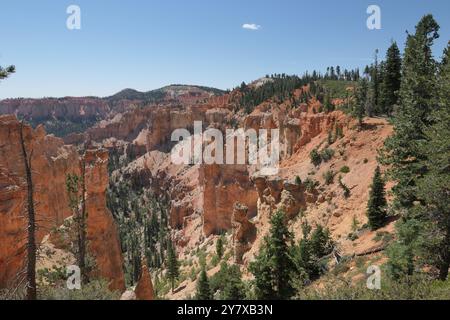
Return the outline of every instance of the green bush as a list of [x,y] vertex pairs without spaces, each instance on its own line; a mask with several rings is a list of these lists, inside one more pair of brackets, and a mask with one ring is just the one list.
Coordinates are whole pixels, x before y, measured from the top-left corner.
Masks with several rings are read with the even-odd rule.
[[82,287],[80,290],[69,290],[65,285],[65,283],[58,286],[42,286],[38,288],[38,299],[41,300],[117,300],[120,298],[120,294],[121,293],[109,290],[108,286],[108,282],[105,280],[96,280],[90,282]]
[[348,173],[350,172],[350,168],[349,167],[345,165],[346,166],[343,166],[340,170],[341,173]]
[[335,151],[334,150],[330,148],[325,148],[327,149],[322,150],[320,154],[321,159],[325,162],[327,162],[332,159],[335,153]]
[[330,170],[326,171],[323,175],[323,179],[324,178],[326,184],[329,185],[333,183],[335,174],[334,171]]
[[322,158],[320,154],[316,148],[310,152],[310,156],[311,162],[316,167],[320,165],[322,161]]
[[312,192],[318,185],[319,183],[313,179],[309,177],[304,181],[305,188],[306,187],[307,192]]
[[297,299],[306,300],[448,300],[450,289],[450,280],[444,281],[431,280],[427,275],[419,275],[417,276],[412,276],[396,281],[386,278],[381,283],[381,290],[371,290],[367,288],[365,281],[357,283],[350,284],[339,279],[332,282],[319,289],[310,287],[299,290],[296,296]]

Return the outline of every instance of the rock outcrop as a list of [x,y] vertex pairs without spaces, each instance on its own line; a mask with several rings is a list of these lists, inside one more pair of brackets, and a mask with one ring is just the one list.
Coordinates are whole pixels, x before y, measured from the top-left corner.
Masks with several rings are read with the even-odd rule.
[[270,214],[278,210],[285,212],[287,219],[292,219],[298,214],[301,209],[305,209],[308,204],[312,204],[316,202],[318,197],[318,193],[316,189],[308,190],[303,183],[298,184],[278,177],[272,177],[254,176],[252,179],[258,194],[258,212],[268,210]]
[[200,180],[203,190],[203,230],[206,237],[212,234],[217,234],[231,229],[231,218],[233,211],[233,204],[237,202],[247,205],[250,216],[256,216],[256,206],[257,194],[252,185],[246,165],[220,165],[214,164],[212,165],[204,165],[201,167]]
[[[14,115],[0,116],[0,254],[0,288],[5,287],[10,283],[18,281],[17,275],[24,265],[24,251],[26,243],[26,224],[25,213],[26,185],[24,165],[20,143],[20,135],[21,125]],[[67,173],[79,173],[79,165],[78,156],[75,148],[64,146],[63,140],[50,136],[46,136],[45,131],[42,126],[34,130],[30,126],[24,125],[23,130],[25,145],[31,158],[32,176],[35,192],[35,205],[37,224],[36,240],[38,244],[49,230],[62,224],[65,218],[71,216],[71,210],[69,209],[65,183]]]
[[[24,207],[26,196],[26,186],[23,159],[20,144],[20,136],[21,124],[14,115],[0,116],[0,244],[0,288],[7,287],[18,280],[17,275],[24,267],[24,250],[26,243],[26,221]],[[46,135],[42,125],[34,130],[29,125],[24,125],[22,130],[26,148],[31,157],[32,177],[35,193],[35,206],[37,225],[36,241],[40,243],[44,236],[53,229],[62,225],[65,219],[72,215],[66,190],[66,174],[75,174],[80,175],[80,159],[75,148],[71,146],[65,146],[61,139]],[[87,222],[89,246],[89,253],[96,258],[98,275],[111,281],[111,288],[124,291],[124,285],[121,254],[116,227],[111,214],[106,207],[106,197],[105,193],[108,182],[107,162],[108,154],[104,151],[88,151],[86,155],[86,201],[88,216]]]
[[141,274],[135,289],[134,291],[136,296],[137,301],[138,300],[154,300],[154,293],[153,286],[150,274],[147,265],[143,262],[141,270]]
[[233,232],[234,260],[236,264],[242,264],[242,258],[245,252],[246,252],[250,249],[252,244],[256,238],[256,228],[253,223],[250,222],[248,216],[248,208],[240,203],[236,203],[233,210],[232,221]]
[[88,214],[87,221],[87,229],[88,251],[95,258],[97,269],[95,275],[110,281],[110,289],[121,291],[125,291],[125,286],[123,268],[123,259],[116,225],[112,215],[106,205],[106,191],[108,184],[108,152],[104,150],[87,150],[84,159],[86,167],[85,177],[87,194],[86,199],[86,209]]

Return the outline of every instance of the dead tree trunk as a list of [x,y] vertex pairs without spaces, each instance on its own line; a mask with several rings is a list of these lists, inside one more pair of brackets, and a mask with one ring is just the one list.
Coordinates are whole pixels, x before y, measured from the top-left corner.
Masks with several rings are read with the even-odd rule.
[[23,121],[20,126],[20,141],[25,169],[27,188],[27,211],[28,215],[27,238],[27,287],[27,300],[36,300],[37,296],[36,279],[36,253],[37,249],[35,236],[36,228],[34,202],[34,188],[32,179],[31,160],[32,151],[29,158],[28,156],[23,135]]
[[87,217],[86,210],[86,189],[85,178],[86,164],[84,156],[81,163],[81,176],[82,174],[81,181],[82,186],[81,203],[81,211],[79,225],[80,223],[79,234],[79,257],[80,269],[82,277],[83,283],[88,281],[86,266],[86,221]]

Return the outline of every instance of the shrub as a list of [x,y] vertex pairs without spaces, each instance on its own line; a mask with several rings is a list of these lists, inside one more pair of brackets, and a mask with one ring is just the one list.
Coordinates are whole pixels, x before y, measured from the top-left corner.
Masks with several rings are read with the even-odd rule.
[[306,187],[307,192],[311,192],[318,186],[318,182],[309,177],[304,181],[305,188]]
[[419,276],[412,276],[406,277],[397,281],[387,278],[381,284],[381,290],[368,290],[365,281],[351,285],[338,280],[328,284],[322,288],[312,287],[303,289],[298,291],[296,298],[304,300],[448,300],[448,293],[450,289],[450,280],[442,281],[432,280],[424,274]]
[[339,274],[345,273],[350,270],[350,259],[344,257],[339,264],[337,264],[333,270],[333,275],[336,276],[341,275]]
[[356,232],[352,232],[348,234],[347,237],[348,240],[353,241],[357,240],[359,237],[357,233]]
[[296,186],[297,185],[301,185],[302,182],[300,177],[298,176],[296,176],[295,181]]
[[343,177],[339,176],[339,185],[343,190],[344,192],[344,196],[345,198],[349,198],[351,194],[351,192],[347,185],[344,184],[342,180],[342,178]]
[[340,170],[341,173],[348,173],[350,172],[350,168],[349,167],[345,165],[346,166],[343,166]]
[[108,282],[105,280],[96,280],[82,286],[81,290],[69,290],[64,283],[59,286],[41,286],[38,290],[38,298],[42,300],[117,300],[121,297],[119,292],[111,291],[108,288]]
[[342,127],[341,127],[337,125],[336,124],[335,131],[335,138],[336,140],[341,138],[344,137],[343,131]]
[[325,162],[327,162],[332,159],[335,153],[335,151],[334,150],[330,148],[325,148],[327,149],[322,150],[320,154],[321,159]]
[[327,141],[329,145],[332,145],[335,141],[334,137],[333,136],[331,131],[329,131],[328,134]]
[[311,162],[316,167],[320,165],[322,161],[322,158],[317,149],[315,148],[310,152],[310,156]]
[[324,178],[326,184],[329,185],[333,183],[335,174],[334,171],[330,170],[326,171],[323,175],[323,179]]

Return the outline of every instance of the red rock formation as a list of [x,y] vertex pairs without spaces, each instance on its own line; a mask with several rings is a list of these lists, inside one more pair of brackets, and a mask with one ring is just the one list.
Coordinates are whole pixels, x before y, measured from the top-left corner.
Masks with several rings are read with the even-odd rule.
[[242,264],[242,258],[245,252],[246,252],[250,249],[252,244],[256,238],[256,229],[254,225],[249,221],[248,214],[248,208],[240,203],[235,203],[232,216],[233,237],[234,253],[234,257],[235,263]]
[[87,195],[86,199],[87,221],[87,229],[88,251],[95,258],[97,270],[95,275],[110,281],[110,288],[121,292],[125,290],[124,276],[122,263],[123,259],[116,225],[111,213],[106,206],[106,191],[108,183],[108,152],[104,150],[90,150],[86,151],[85,159],[86,169],[85,178]]
[[[0,287],[4,287],[16,279],[16,274],[23,268],[26,224],[24,205],[26,197],[26,186],[23,160],[20,147],[20,124],[16,116],[0,116],[0,253]],[[70,216],[71,212],[68,205],[65,182],[67,173],[79,173],[78,156],[76,150],[71,147],[64,146],[62,140],[51,136],[46,136],[43,127],[38,127],[35,131],[29,126],[23,126],[26,147],[31,155],[32,177],[35,188],[35,205],[37,217],[37,241],[41,240],[45,234],[49,232],[51,228],[61,225],[66,217]]]
[[154,300],[154,293],[153,286],[149,271],[146,264],[144,263],[143,262],[141,270],[141,274],[135,289],[134,291],[136,295],[136,299],[139,300]]
[[[26,235],[26,220],[24,216],[24,205],[26,194],[26,189],[23,160],[21,155],[19,135],[20,131],[20,124],[15,116],[0,116],[0,272],[0,288],[6,287],[16,280],[16,275],[24,266],[24,250]],[[71,216],[66,188],[66,177],[68,173],[80,175],[80,163],[78,155],[74,147],[64,145],[61,139],[46,135],[44,130],[41,126],[34,130],[29,126],[23,126],[26,147],[31,155],[32,174],[35,190],[35,205],[37,224],[37,243],[41,241],[43,237],[55,227],[59,227],[67,217]],[[90,151],[86,157],[87,164],[86,173],[88,223],[89,252],[96,257],[99,275],[112,281],[112,289],[124,290],[122,263],[122,258],[115,225],[112,217],[106,207],[106,201],[105,192],[108,181],[107,162],[107,153]]]
[[256,214],[256,208],[257,194],[253,187],[248,174],[246,165],[203,165],[201,168],[200,179],[203,189],[203,230],[205,235],[216,234],[224,230],[230,230],[231,226],[231,217],[233,210],[233,204],[239,202],[248,206],[250,215],[253,216]]

